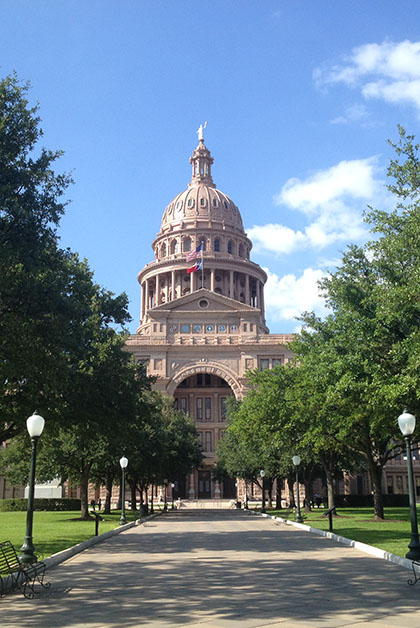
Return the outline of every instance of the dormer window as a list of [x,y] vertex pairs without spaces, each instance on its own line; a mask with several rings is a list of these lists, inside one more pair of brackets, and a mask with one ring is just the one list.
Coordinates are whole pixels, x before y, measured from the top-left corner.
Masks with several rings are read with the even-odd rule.
[[205,199],[203,198],[201,198],[200,201],[200,206],[204,207],[206,203]]
[[192,207],[193,205],[193,199],[188,199],[187,205],[188,207]]
[[213,206],[216,207],[218,206],[217,199],[214,198],[213,201]]
[[227,201],[224,201],[224,206],[227,210],[228,208],[228,206]]

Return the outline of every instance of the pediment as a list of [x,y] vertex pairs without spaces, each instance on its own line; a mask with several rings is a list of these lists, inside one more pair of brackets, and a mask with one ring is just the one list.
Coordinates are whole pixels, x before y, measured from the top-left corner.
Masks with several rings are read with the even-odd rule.
[[[210,291],[205,289],[201,289],[185,295],[167,303],[156,306],[153,310],[149,310],[149,314],[160,313],[197,312],[229,312],[236,313],[243,316],[252,314],[255,316],[260,310],[230,298]],[[205,300],[208,304],[207,308],[199,304]]]

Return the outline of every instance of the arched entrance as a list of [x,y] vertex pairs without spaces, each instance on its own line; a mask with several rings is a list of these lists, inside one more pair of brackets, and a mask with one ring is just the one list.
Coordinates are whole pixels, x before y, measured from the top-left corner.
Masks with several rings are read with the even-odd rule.
[[194,499],[216,499],[231,498],[231,481],[226,482],[226,498],[224,494],[224,482],[214,481],[212,477],[212,468],[215,464],[217,443],[226,429],[226,413],[227,399],[236,394],[226,379],[218,374],[196,367],[193,372],[187,370],[184,377],[178,384],[173,392],[174,405],[176,409],[189,415],[193,420],[198,433],[204,458],[202,467],[187,478],[187,489],[185,498]]

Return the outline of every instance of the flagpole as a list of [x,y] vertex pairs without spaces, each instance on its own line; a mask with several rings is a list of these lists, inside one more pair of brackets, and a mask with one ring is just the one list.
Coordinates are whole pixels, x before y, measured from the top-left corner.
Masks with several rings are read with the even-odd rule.
[[204,274],[203,261],[204,245],[204,241],[201,241],[201,245],[202,261],[201,267],[202,275],[202,290],[204,287]]

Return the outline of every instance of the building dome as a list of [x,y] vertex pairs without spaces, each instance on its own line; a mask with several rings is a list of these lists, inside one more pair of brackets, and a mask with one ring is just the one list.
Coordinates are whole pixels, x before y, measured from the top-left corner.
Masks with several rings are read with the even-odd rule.
[[166,231],[170,224],[173,230],[181,227],[181,223],[184,223],[182,227],[184,230],[190,221],[203,220],[213,223],[219,223],[228,228],[244,232],[243,225],[240,213],[237,207],[234,203],[226,194],[215,188],[203,183],[198,183],[200,184],[189,187],[174,198],[166,208],[162,219],[161,230]]
[[196,225],[197,221],[204,221],[213,226],[218,226],[226,229],[238,231],[243,234],[244,230],[240,212],[230,197],[216,188],[211,175],[211,166],[213,162],[213,158],[204,143],[202,136],[190,159],[192,166],[192,177],[187,189],[179,194],[169,203],[164,212],[161,225],[161,233],[170,230],[188,229],[189,225]]

